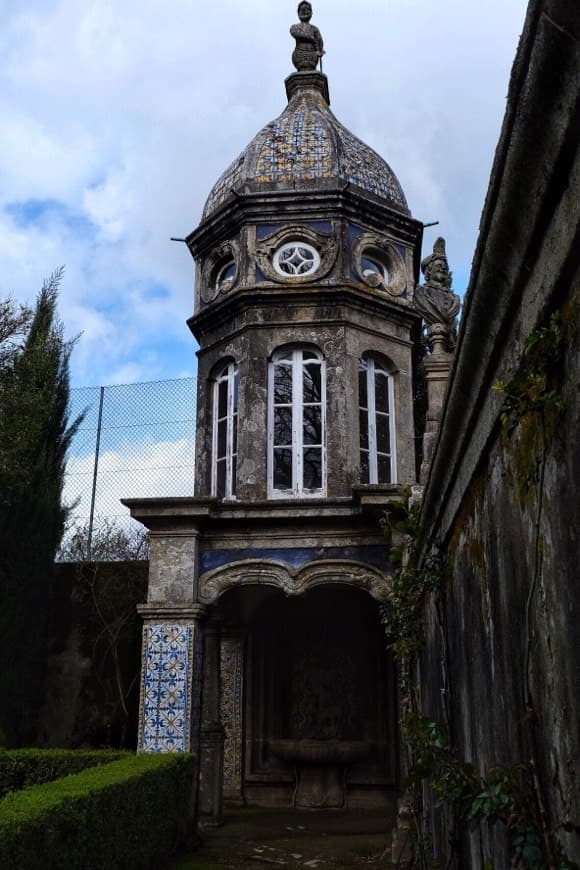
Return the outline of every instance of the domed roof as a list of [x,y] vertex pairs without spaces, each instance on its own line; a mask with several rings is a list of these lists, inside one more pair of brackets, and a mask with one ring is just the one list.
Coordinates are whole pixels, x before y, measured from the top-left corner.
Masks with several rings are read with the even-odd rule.
[[[375,151],[356,137],[339,122],[330,110],[319,83],[314,84],[312,73],[308,82],[294,88],[289,103],[281,115],[263,128],[216,182],[209,195],[203,211],[203,219],[207,218],[228,200],[234,192],[242,193],[247,188],[254,191],[263,187],[264,190],[315,189],[349,183],[384,200],[393,208],[406,214],[410,214],[402,188],[390,167]],[[299,79],[300,72],[290,78]]]

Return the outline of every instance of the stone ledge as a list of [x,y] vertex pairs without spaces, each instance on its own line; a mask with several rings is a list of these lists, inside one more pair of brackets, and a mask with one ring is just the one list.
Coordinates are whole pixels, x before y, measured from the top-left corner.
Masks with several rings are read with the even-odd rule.
[[198,621],[203,619],[205,615],[206,609],[205,605],[188,603],[180,604],[170,604],[162,602],[152,602],[144,604],[137,604],[137,611],[144,620],[183,621]]

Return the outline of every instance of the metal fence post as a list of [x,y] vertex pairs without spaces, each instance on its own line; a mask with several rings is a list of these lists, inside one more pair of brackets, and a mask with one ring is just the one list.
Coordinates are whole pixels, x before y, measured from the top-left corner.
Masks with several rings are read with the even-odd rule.
[[99,409],[98,416],[95,455],[91,501],[87,542],[87,547],[86,560],[90,562],[91,558],[92,538],[95,504],[98,468],[100,447],[100,443],[102,423],[102,417],[105,387],[101,386],[100,391]]

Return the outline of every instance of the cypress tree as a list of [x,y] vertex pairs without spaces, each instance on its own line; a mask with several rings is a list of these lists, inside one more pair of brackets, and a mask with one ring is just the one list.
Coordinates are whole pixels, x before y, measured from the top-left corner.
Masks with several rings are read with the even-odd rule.
[[58,269],[43,285],[21,341],[12,343],[0,360],[0,741],[15,745],[29,743],[35,739],[38,711],[42,700],[45,669],[47,616],[55,555],[63,535],[68,510],[62,501],[67,450],[81,419],[70,422],[68,413],[69,391],[69,361],[74,342],[65,341],[61,322],[57,318],[58,287],[64,270]]

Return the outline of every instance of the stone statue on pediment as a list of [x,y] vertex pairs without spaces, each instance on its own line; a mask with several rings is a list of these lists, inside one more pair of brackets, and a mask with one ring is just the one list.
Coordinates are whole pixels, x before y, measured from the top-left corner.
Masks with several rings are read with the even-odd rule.
[[427,336],[433,354],[452,351],[456,343],[456,320],[460,307],[460,297],[451,290],[451,275],[448,265],[445,246],[445,239],[438,237],[434,244],[432,253],[422,260],[421,269],[425,277],[425,284],[417,286],[415,292],[415,304],[427,324]]
[[292,55],[292,61],[298,72],[316,70],[320,59],[324,55],[323,40],[319,29],[310,23],[312,15],[312,5],[306,0],[298,4],[298,15],[300,23],[292,25],[290,29],[290,34],[296,41],[296,46]]

